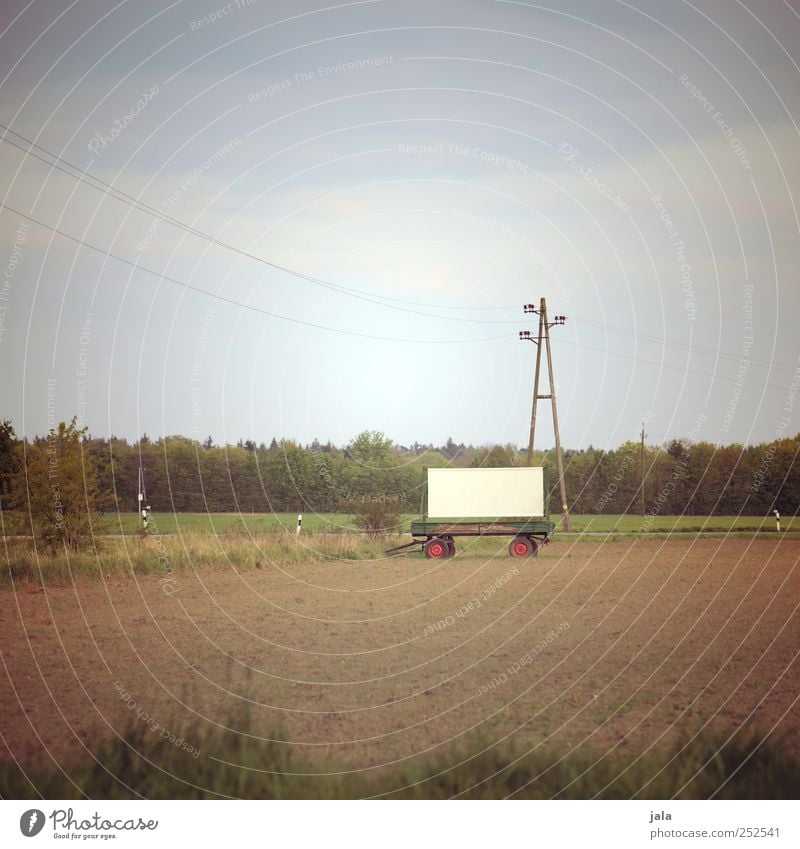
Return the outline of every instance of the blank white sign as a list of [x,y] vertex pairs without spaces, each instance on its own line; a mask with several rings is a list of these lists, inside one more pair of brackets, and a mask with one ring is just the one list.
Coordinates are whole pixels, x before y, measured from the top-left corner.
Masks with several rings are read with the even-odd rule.
[[440,468],[428,470],[428,516],[435,518],[463,519],[470,518],[527,518],[544,516],[544,476],[542,467],[514,467],[510,468]]

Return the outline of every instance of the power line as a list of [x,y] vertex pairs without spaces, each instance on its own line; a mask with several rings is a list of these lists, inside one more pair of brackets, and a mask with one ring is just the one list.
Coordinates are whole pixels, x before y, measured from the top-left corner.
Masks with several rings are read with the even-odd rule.
[[412,339],[382,336],[351,331],[295,318],[253,306],[222,295],[205,290],[161,273],[91,244],[19,211],[1,202],[0,207],[84,247],[120,262],[128,266],[185,289],[214,299],[226,303],[276,319],[320,330],[324,330],[345,335],[374,340],[415,344],[461,344],[493,341],[501,339],[510,338],[512,334],[502,334],[497,336],[472,339],[437,340],[423,339]]
[[[214,293],[161,273],[80,239],[57,228],[51,226],[4,203],[0,203],[0,208],[19,216],[59,235],[81,246],[118,261],[134,269],[192,292],[266,316],[298,325],[354,337],[383,341],[413,344],[463,344],[495,341],[513,337],[511,333],[473,339],[433,340],[383,336],[352,331],[295,318],[254,306],[220,294]],[[737,382],[739,379],[649,360],[609,350],[572,342],[562,338],[560,342],[575,347],[627,359],[649,365],[707,377],[716,380]],[[785,389],[785,387],[742,380],[740,383],[775,389]]]
[[[0,140],[98,191],[140,211],[164,221],[183,231],[276,270],[339,293],[382,306],[382,300],[430,308],[477,310],[484,310],[488,307],[457,307],[412,301],[378,294],[338,284],[279,264],[239,248],[200,230],[152,206],[100,179],[4,125],[0,122],[0,127],[56,160],[52,162],[26,149],[4,136]],[[389,307],[405,312],[456,322],[490,324],[511,324],[510,320],[492,321],[426,314],[401,307]],[[58,164],[60,162],[79,173],[74,173]],[[507,307],[491,307],[503,310]]]
[[692,374],[709,377],[715,380],[721,380],[768,388],[785,390],[786,386],[781,386],[759,382],[743,380],[684,367],[646,359],[609,350],[572,342],[560,337],[558,343],[571,345],[578,348],[623,358],[645,364]]
[[787,372],[794,373],[796,366],[777,362],[764,361],[752,357],[732,354],[714,349],[666,339],[661,337],[627,329],[613,327],[603,323],[577,317],[571,316],[576,322],[615,333],[628,336],[634,339],[665,345],[693,353],[698,353],[738,362],[746,361],[750,364]]
[[[519,309],[517,305],[463,306],[437,304],[394,297],[342,285],[278,264],[230,244],[190,225],[150,205],[93,175],[0,122],[0,127],[56,161],[52,162],[9,139],[4,135],[0,140],[75,179],[93,189],[201,239],[276,270],[326,289],[379,306],[429,318],[473,324],[510,325],[514,320],[497,320],[473,319],[425,313],[392,304],[403,304],[431,309],[451,309],[477,311]],[[664,345],[686,351],[738,362],[746,358],[729,353],[693,345],[573,316],[578,323],[630,337]],[[793,365],[777,362],[770,362],[748,357],[746,361],[753,365],[791,373],[796,369]],[[419,340],[404,340],[353,333],[353,335],[392,341],[423,341]],[[640,358],[627,356],[631,359],[650,364],[656,364]],[[156,274],[143,266],[134,263],[136,268]],[[692,373],[715,377],[705,372],[693,370]],[[113,254],[107,254],[121,261],[131,263]],[[626,356],[609,351],[602,351],[615,356]],[[266,313],[290,321],[289,317]],[[181,286],[180,281],[162,277]],[[217,297],[203,290],[197,290],[210,296]],[[336,332],[346,332],[333,328],[326,328]],[[71,172],[57,163],[69,166]],[[103,251],[91,245],[85,245],[95,250]],[[589,350],[602,350],[581,345]],[[486,341],[505,337],[490,337]],[[753,381],[742,381],[756,386]],[[249,309],[249,305],[237,304]],[[49,226],[37,221],[43,227]],[[664,365],[668,368],[681,368]]]

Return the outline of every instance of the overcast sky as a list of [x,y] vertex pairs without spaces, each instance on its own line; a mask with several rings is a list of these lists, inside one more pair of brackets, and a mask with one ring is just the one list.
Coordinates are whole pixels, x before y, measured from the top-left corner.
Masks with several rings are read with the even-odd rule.
[[[800,85],[800,5],[796,2],[492,2],[265,2],[15,2],[2,7],[0,121],[15,134],[0,129],[0,262],[0,414],[29,436],[77,413],[94,435],[180,434],[223,442],[277,437],[345,443],[363,428],[381,430],[398,442],[527,443],[535,347],[517,339],[518,330],[537,326],[521,307],[546,296],[549,310],[568,319],[551,333],[563,444],[610,447],[637,436],[644,420],[650,443],[686,435],[715,442],[761,442],[800,431],[800,228],[798,224]],[[543,407],[537,448],[553,444],[549,410]]]

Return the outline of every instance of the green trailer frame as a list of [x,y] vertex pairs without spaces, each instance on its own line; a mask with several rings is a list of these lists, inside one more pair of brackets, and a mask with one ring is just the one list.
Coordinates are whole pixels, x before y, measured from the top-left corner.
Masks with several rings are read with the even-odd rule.
[[542,517],[518,518],[489,518],[466,521],[444,518],[430,520],[427,514],[428,498],[428,475],[425,467],[422,491],[421,518],[411,522],[412,542],[387,550],[387,554],[399,553],[419,545],[427,558],[438,559],[452,557],[455,553],[455,537],[512,536],[508,551],[511,557],[526,557],[535,556],[541,546],[547,544],[555,529],[555,524],[549,520],[549,511],[547,507],[549,487],[548,469],[543,469],[546,514]]

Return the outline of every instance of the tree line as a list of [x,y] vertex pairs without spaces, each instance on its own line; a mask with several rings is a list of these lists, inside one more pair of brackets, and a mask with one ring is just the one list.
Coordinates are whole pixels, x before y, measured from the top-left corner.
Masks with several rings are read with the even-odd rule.
[[[140,466],[143,471],[147,502],[155,512],[293,512],[404,514],[419,512],[423,468],[451,465],[466,467],[525,465],[525,452],[514,445],[474,446],[447,441],[446,445],[397,445],[381,433],[364,431],[344,446],[273,439],[270,444],[241,441],[234,445],[214,445],[210,438],[201,442],[179,435],[150,440],[146,435],[133,444],[123,439],[92,437],[72,420],[33,440],[16,438],[11,422],[0,422],[0,503],[4,510],[49,510],[53,523],[64,529],[64,506],[69,502],[74,513],[89,511],[111,512],[136,510]],[[640,443],[627,442],[612,450],[590,448],[563,451],[567,492],[571,512],[582,514],[640,513],[643,468],[646,515],[766,515],[776,508],[786,515],[796,513],[800,500],[799,435],[757,445],[720,445],[676,439],[659,446],[646,446],[642,457]],[[554,450],[535,452],[534,463],[549,470],[551,513],[560,513]]]

